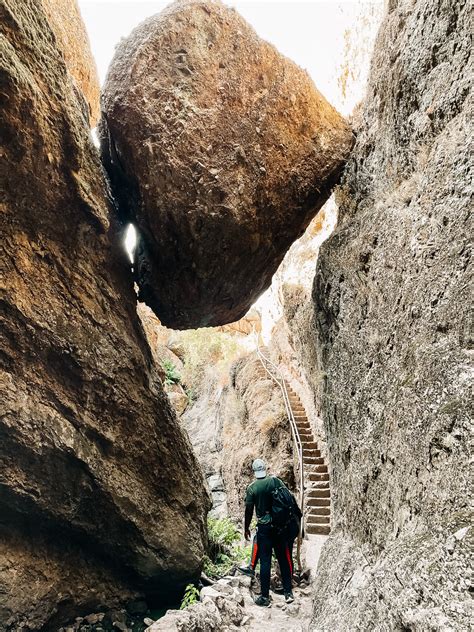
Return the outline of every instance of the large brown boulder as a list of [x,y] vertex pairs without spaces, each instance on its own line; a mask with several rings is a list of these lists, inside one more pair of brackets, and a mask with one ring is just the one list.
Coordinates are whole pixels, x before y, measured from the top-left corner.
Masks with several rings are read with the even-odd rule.
[[78,99],[39,0],[1,0],[0,5],[0,182],[2,219],[1,272],[2,280],[0,382],[0,631],[53,629],[69,615],[93,611],[103,603],[120,603],[139,591],[164,597],[198,576],[205,542],[204,522],[208,499],[194,454],[166,399],[136,311],[136,298],[120,235],[109,217],[110,209],[105,179]]
[[306,73],[255,34],[254,30],[233,10],[218,2],[187,0],[176,2],[138,27],[117,48],[102,95],[102,126],[103,158],[109,172],[122,217],[136,223],[141,234],[136,266],[141,299],[154,309],[163,324],[177,328],[220,325],[239,320],[267,286],[289,246],[301,234],[327,198],[352,145],[352,134],[347,124],[318,91]]
[[100,87],[96,65],[90,47],[89,39],[76,0],[41,0],[42,5],[50,26],[56,38],[56,43],[77,86],[82,92],[88,105],[91,126],[96,125],[99,115],[99,105]]

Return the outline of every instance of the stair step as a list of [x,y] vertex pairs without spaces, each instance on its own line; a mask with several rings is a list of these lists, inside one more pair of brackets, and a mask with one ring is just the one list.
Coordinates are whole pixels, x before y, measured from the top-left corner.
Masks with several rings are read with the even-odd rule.
[[306,490],[309,491],[313,489],[329,489],[329,481],[311,481],[309,485],[306,486]]
[[303,459],[303,463],[307,466],[312,467],[312,472],[317,473],[328,473],[328,470],[326,465],[321,465],[314,462],[320,460],[313,457],[304,457]]
[[305,475],[309,481],[329,481],[329,474],[325,473],[321,473],[309,472]]
[[299,430],[305,430],[312,433],[312,431],[309,422],[305,422],[297,421],[295,420],[297,426]]
[[317,534],[328,535],[330,532],[330,526],[328,525],[315,525],[311,524],[306,526],[306,533],[310,534]]
[[313,497],[311,498],[307,498],[306,501],[306,506],[311,508],[312,507],[330,507],[330,498],[319,498]]
[[320,516],[329,516],[330,514],[330,507],[324,506],[312,506],[310,509],[310,515],[313,516],[319,515]]
[[[316,458],[324,458],[320,456],[322,455],[321,454],[320,450],[312,448],[311,449],[313,450],[314,454],[313,456]],[[304,442],[302,442],[303,448],[304,450],[306,446]]]
[[308,459],[311,459],[311,464],[316,465],[324,465],[324,460],[322,457],[318,457],[314,455],[315,450],[307,450],[303,449],[303,459],[306,463]]
[[306,523],[307,525],[312,524],[330,524],[330,517],[328,516],[317,515],[315,514],[309,513],[306,519]]
[[317,498],[329,498],[330,496],[330,489],[328,488],[313,488],[307,491],[307,499],[319,497]]
[[304,450],[311,450],[316,453],[316,452],[319,454],[314,454],[314,456],[319,457],[320,455],[320,451],[317,446],[317,443],[314,441],[306,441],[301,443]]

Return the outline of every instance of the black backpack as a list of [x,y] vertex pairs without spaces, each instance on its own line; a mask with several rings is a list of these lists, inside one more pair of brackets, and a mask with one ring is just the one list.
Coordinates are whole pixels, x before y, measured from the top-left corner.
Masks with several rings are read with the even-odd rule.
[[284,529],[294,521],[301,519],[302,514],[292,493],[283,485],[277,480],[278,486],[271,491],[272,503],[271,511],[272,521],[272,526],[279,532],[283,531]]

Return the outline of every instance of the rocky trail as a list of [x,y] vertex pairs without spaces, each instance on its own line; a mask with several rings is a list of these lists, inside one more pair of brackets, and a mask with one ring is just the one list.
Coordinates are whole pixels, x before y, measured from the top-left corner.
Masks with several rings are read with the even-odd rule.
[[[253,632],[308,632],[312,614],[312,599],[311,572],[309,576],[309,582],[303,581],[301,586],[294,585],[294,603],[286,604],[283,596],[271,591],[271,607],[260,607],[254,604],[254,597],[259,594],[259,581],[238,573],[235,575],[222,578],[210,586],[204,587],[200,592],[200,602],[185,609],[169,611],[164,617],[147,628],[146,632],[205,632],[215,630],[229,631],[238,630]],[[306,561],[306,567],[315,568],[326,537],[313,535],[304,541],[303,555]]]
[[322,548],[328,537],[320,535],[311,535],[303,541],[302,552],[303,566],[306,570],[301,575],[301,581],[294,580],[294,603],[286,604],[283,595],[271,590],[271,607],[259,607],[253,601],[260,593],[258,570],[256,576],[252,578],[239,572],[235,566],[233,574],[214,581],[205,578],[206,585],[200,589],[198,602],[184,609],[171,609],[164,613],[160,613],[158,619],[154,619],[155,611],[148,611],[145,601],[131,601],[126,609],[112,609],[77,617],[66,626],[59,628],[59,632],[205,632],[241,630],[251,632],[307,632],[310,628],[312,612],[312,597],[314,574]]

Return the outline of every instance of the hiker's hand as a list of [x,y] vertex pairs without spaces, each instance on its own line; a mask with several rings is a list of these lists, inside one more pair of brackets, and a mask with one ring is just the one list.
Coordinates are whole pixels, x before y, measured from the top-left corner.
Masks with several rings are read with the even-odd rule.
[[251,533],[249,529],[246,529],[245,532],[245,540],[249,541],[251,538]]

